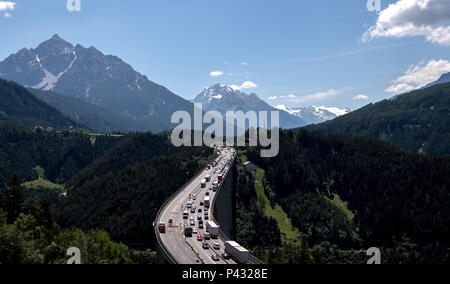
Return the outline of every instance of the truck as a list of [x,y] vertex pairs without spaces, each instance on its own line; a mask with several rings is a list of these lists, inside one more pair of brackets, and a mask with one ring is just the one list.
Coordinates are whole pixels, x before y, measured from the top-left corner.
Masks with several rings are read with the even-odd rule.
[[245,264],[248,262],[249,256],[249,251],[234,241],[228,241],[226,242],[225,243],[225,252],[232,256],[233,260],[241,264]]
[[214,181],[212,185],[212,189],[215,193],[217,191],[218,187],[218,181]]
[[166,224],[163,222],[159,222],[158,227],[160,233],[162,234],[166,232]]
[[210,196],[206,196],[204,199],[203,204],[204,202],[204,207],[207,208],[211,207],[210,206]]
[[201,180],[201,187],[204,188],[206,187],[206,183],[207,183],[206,179],[202,179],[204,180]]
[[218,237],[219,231],[219,227],[215,222],[211,221],[207,221],[206,224],[206,231],[210,233],[211,237],[215,239]]
[[218,181],[221,182],[223,178],[223,176],[224,175],[220,174],[218,176]]

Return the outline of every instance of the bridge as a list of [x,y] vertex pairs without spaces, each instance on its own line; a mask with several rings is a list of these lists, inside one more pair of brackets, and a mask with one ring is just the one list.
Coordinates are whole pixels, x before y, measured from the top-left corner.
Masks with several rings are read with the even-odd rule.
[[[226,180],[233,177],[230,174],[236,155],[235,150],[231,148],[220,149],[218,157],[211,164],[211,168],[203,170],[190,180],[169,198],[160,209],[155,220],[154,224],[159,258],[170,264],[237,264],[234,260],[224,257],[225,249],[225,242],[231,240],[220,228],[217,239],[203,240],[196,239],[200,233],[203,237],[206,232],[205,210],[208,214],[208,219],[220,226],[215,219],[214,214],[218,194],[222,189]],[[219,180],[219,175],[222,175],[222,180],[218,186],[217,192],[212,190],[212,183]],[[191,227],[195,230],[191,238],[185,235],[185,227]],[[262,262],[251,256],[249,256],[249,263],[261,264]],[[207,175],[210,175],[210,179],[203,188],[201,183]],[[210,199],[210,204],[209,208],[202,203],[208,195]],[[184,211],[188,211],[189,215],[188,219],[183,218]],[[205,226],[201,227],[199,223],[200,217],[203,221]],[[159,224],[163,224],[164,230],[160,231]],[[191,226],[191,215],[195,224]],[[194,205],[196,210],[191,210]],[[215,254],[216,260],[212,259]]]

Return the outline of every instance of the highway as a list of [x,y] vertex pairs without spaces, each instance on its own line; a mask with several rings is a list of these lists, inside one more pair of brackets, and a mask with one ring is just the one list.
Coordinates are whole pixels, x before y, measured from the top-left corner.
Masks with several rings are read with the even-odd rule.
[[[212,164],[217,164],[209,169],[205,168],[202,172],[193,179],[167,203],[160,213],[158,218],[155,222],[155,227],[161,222],[165,223],[166,227],[165,233],[158,232],[161,241],[165,249],[175,262],[179,264],[236,264],[233,260],[223,258],[224,248],[224,241],[220,239],[213,239],[201,241],[197,240],[198,233],[204,236],[206,229],[205,211],[209,212],[209,220],[211,220],[213,210],[200,205],[208,194],[212,204],[216,193],[212,189],[212,183],[218,180],[218,175],[221,174],[225,175],[231,167],[227,164],[233,161],[235,154],[235,150],[231,148],[219,148],[220,154]],[[184,236],[184,226],[193,227],[198,232],[189,237]],[[210,181],[206,183],[206,187],[202,188],[201,183],[207,175],[210,175]],[[188,208],[188,202],[192,202],[192,206],[196,206],[195,213],[191,213],[192,208]],[[204,223],[204,229],[199,228],[199,217],[200,215]],[[183,219],[183,213],[187,210],[189,214],[188,219]],[[219,243],[220,251],[213,248],[213,243]],[[216,261],[212,259],[212,255],[218,255],[219,259]],[[208,243],[209,248],[203,248],[204,241]],[[191,226],[191,215],[196,225]],[[172,219],[172,225],[168,222]],[[198,212],[200,207],[202,212]]]

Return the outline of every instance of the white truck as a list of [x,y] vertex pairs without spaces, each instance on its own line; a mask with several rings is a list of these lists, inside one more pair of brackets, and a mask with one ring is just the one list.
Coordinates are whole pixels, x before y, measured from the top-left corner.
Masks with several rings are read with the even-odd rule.
[[215,222],[211,221],[207,221],[206,224],[206,232],[209,232],[212,238],[217,238],[219,233],[219,227]]
[[206,196],[204,199],[204,206],[205,208],[209,208],[210,206],[210,196]]
[[204,180],[201,180],[201,187],[204,188],[206,187],[206,183],[207,183],[206,179],[202,179]]
[[225,252],[232,256],[233,259],[237,262],[241,264],[246,264],[248,261],[249,255],[249,251],[243,247],[238,244],[237,242],[233,241],[228,241],[226,242],[225,243]]
[[218,188],[218,181],[214,181],[212,185],[212,188],[214,192],[216,192]]

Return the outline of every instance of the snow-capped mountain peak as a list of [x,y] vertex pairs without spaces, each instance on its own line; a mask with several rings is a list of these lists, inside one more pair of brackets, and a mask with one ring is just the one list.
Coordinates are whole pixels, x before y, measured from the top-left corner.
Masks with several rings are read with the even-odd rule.
[[336,118],[336,117],[344,115],[351,111],[348,109],[341,109],[336,107],[320,106],[314,106],[298,108],[290,108],[283,104],[275,106],[277,109],[285,111],[292,115],[298,116],[306,121],[310,124],[314,124],[319,123]]
[[205,88],[193,101],[197,103],[202,103],[204,108],[207,109],[212,105],[218,101],[224,99],[230,99],[232,100],[237,98],[241,98],[245,96],[251,96],[234,89],[222,83],[217,83],[217,84]]

